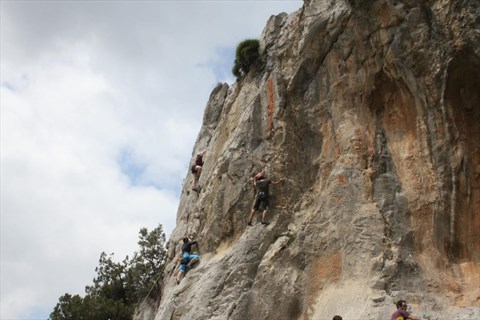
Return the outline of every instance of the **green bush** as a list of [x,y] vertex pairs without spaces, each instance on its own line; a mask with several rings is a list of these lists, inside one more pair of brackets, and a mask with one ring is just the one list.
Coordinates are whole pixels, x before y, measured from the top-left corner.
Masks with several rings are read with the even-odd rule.
[[249,39],[243,41],[239,43],[236,49],[236,56],[233,67],[232,72],[237,78],[243,76],[248,73],[254,64],[260,56],[259,51],[259,41],[255,39]]
[[126,258],[120,263],[113,261],[113,253],[109,257],[104,251],[100,256],[99,265],[95,270],[97,274],[91,286],[86,286],[86,294],[83,298],[78,295],[73,296],[67,293],[59,298],[59,301],[50,315],[50,320],[103,320],[107,319],[124,320],[131,320],[135,307],[143,298],[148,297],[158,299],[161,294],[161,277],[165,264],[165,260],[167,253],[165,247],[165,236],[162,225],[149,232],[145,227],[140,230],[138,243],[140,250],[134,253],[133,259]]
[[275,243],[279,238],[284,236],[288,237],[288,242],[287,240],[286,246],[288,246],[295,241],[296,237],[295,235],[289,232],[287,233],[275,233],[272,239],[271,244]]

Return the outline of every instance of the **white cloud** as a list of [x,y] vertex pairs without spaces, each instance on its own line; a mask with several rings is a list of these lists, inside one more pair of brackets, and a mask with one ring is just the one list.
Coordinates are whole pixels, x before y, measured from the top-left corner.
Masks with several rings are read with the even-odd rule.
[[203,112],[210,92],[218,81],[231,81],[230,70],[236,44],[243,39],[259,36],[269,16],[284,11],[292,11],[301,6],[301,1],[220,1],[72,2],[53,2],[49,1],[15,2],[1,2],[1,89],[1,296],[0,319],[47,318],[62,293],[83,294],[85,285],[91,285],[100,252],[113,252],[120,259],[136,250],[139,229],[144,226],[152,229],[161,223],[168,234],[175,226],[175,218],[181,184],[188,170],[192,149],[201,124]]

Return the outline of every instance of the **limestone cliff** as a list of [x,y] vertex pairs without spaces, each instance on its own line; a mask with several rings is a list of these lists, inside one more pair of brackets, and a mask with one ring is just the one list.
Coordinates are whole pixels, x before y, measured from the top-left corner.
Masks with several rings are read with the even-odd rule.
[[[212,93],[204,114],[203,124],[193,152],[208,149],[200,182],[202,189],[199,194],[191,191],[191,173],[187,174],[178,210],[177,225],[170,238],[163,296],[160,301],[138,309],[137,319],[330,319],[337,313],[345,319],[388,319],[395,308],[394,301],[403,297],[413,307],[412,312],[424,319],[480,319],[480,6],[478,0],[305,0],[303,7],[292,15],[282,14],[270,18],[260,39],[263,64],[232,85],[219,84]],[[264,167],[271,178],[285,177],[285,183],[272,186],[270,225],[246,225],[254,195],[251,180],[252,174]],[[176,259],[184,235],[193,235],[200,243],[201,263],[189,272],[179,286],[175,284]]]

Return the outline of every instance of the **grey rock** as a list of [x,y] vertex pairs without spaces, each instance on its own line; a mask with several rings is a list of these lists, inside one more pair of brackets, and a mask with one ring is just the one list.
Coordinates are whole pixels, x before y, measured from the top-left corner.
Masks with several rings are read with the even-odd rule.
[[[424,319],[474,319],[480,317],[479,291],[480,277],[480,90],[480,12],[478,0],[454,0],[422,1],[398,0],[356,1],[364,4],[354,7],[347,1],[307,0],[298,12],[270,17],[260,39],[265,68],[248,74],[233,85],[219,84],[213,91],[206,107],[202,126],[192,153],[209,148],[200,182],[203,191],[197,196],[187,192],[189,185],[185,183],[177,214],[177,226],[170,236],[162,300],[144,304],[137,309],[135,320],[190,319],[330,319],[337,313],[348,319],[389,319],[397,299],[407,299],[414,314]],[[272,186],[268,227],[258,223],[247,227],[247,220],[254,197],[251,176],[263,168],[271,178],[284,177],[285,183]],[[175,257],[179,253],[181,237],[194,233],[200,244],[201,261],[177,287]],[[271,96],[274,108],[269,110]]]

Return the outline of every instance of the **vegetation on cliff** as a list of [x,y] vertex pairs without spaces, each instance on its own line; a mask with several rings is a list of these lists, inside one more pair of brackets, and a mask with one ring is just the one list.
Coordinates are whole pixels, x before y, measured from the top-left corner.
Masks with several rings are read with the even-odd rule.
[[232,72],[237,78],[241,77],[248,73],[254,64],[260,56],[259,49],[259,41],[255,39],[248,39],[239,43],[236,49],[236,55]]
[[97,275],[93,280],[93,285],[86,287],[86,295],[82,297],[78,295],[72,295],[67,293],[60,297],[58,302],[50,316],[50,320],[107,319],[127,320],[131,319],[136,305],[145,297],[156,299],[161,295],[161,285],[162,279],[158,278],[162,275],[166,257],[165,240],[162,224],[150,232],[145,228],[141,228],[139,232],[139,251],[135,252],[130,260],[128,256],[121,262],[114,262],[114,254],[108,255],[103,251],[100,256],[99,265],[95,270]]

